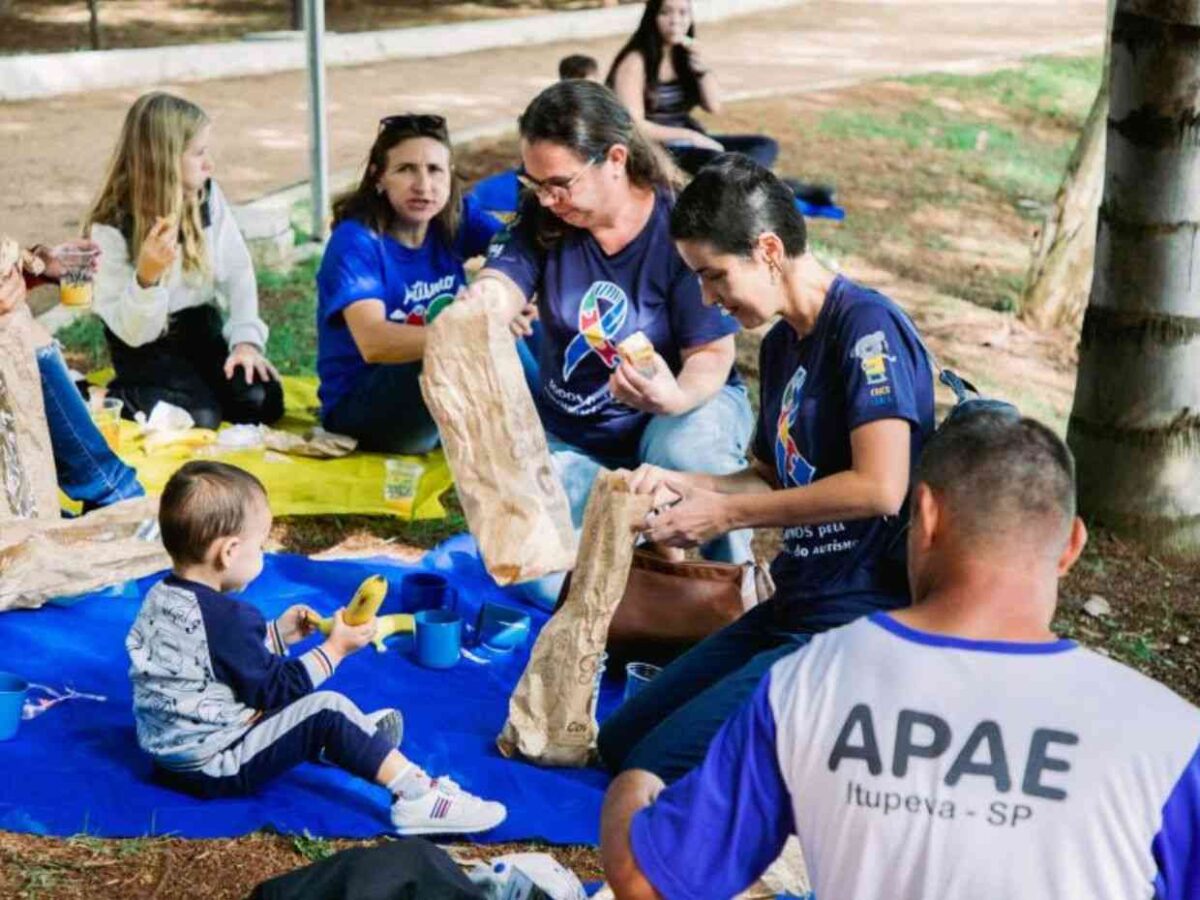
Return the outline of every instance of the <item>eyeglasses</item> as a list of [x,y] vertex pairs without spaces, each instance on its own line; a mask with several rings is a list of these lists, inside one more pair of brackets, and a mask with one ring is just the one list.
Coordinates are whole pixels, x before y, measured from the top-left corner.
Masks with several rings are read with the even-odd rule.
[[517,173],[516,177],[521,185],[532,192],[538,197],[556,201],[560,201],[569,198],[572,188],[591,166],[600,161],[601,157],[593,156],[587,160],[586,164],[576,173],[568,178],[552,178],[545,181],[538,181],[527,174],[522,167]]
[[432,114],[399,114],[382,118],[379,122],[379,132],[393,128],[399,130],[410,131],[417,134],[430,134],[443,137],[447,135],[447,125],[445,117]]

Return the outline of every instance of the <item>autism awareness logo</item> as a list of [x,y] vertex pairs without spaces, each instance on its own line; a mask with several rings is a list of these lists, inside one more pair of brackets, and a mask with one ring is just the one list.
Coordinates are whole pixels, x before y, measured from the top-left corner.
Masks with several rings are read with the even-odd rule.
[[568,381],[577,366],[593,352],[598,356],[608,369],[615,369],[620,361],[614,340],[624,323],[628,314],[628,297],[620,286],[608,281],[597,281],[590,286],[581,301],[578,317],[578,333],[566,348],[563,366],[563,380]]
[[419,305],[409,311],[405,320],[405,324],[414,325],[430,325],[434,320],[454,299],[454,294],[440,294],[426,304]]
[[795,373],[784,390],[777,425],[777,434],[775,450],[777,472],[781,485],[785,488],[795,486],[803,486],[811,483],[816,470],[802,455],[791,433],[799,409],[800,397],[806,378],[806,369],[799,365]]

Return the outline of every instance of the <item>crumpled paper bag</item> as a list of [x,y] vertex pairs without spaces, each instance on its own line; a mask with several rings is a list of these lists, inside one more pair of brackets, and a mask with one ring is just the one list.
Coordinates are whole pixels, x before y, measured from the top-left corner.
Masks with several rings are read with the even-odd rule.
[[623,595],[632,563],[636,532],[650,510],[651,496],[630,494],[625,477],[605,470],[597,477],[586,508],[579,556],[565,602],[538,635],[525,671],[510,698],[508,719],[496,742],[501,753],[508,757],[519,755],[542,765],[583,767],[588,764],[595,748],[598,730],[593,703],[595,685],[611,619]]
[[339,458],[348,455],[356,449],[358,442],[356,438],[327,431],[316,426],[303,436],[294,433],[268,428],[264,429],[264,438],[267,449],[291,455],[322,459]]
[[27,305],[22,303],[11,312],[0,317],[0,520],[7,527],[7,520],[34,518],[53,520],[60,518],[57,482],[36,356],[34,321]]
[[54,597],[85,593],[147,575],[169,567],[170,561],[162,545],[156,519],[158,508],[158,499],[144,497],[119,502],[74,519],[8,521],[0,534],[0,611],[16,608],[37,608]]
[[445,453],[466,518],[488,572],[502,586],[569,569],[575,564],[576,539],[566,494],[553,469],[546,438],[526,382],[509,324],[489,308],[485,298],[464,297],[449,305],[427,329],[427,341],[420,383],[425,402],[438,426]]

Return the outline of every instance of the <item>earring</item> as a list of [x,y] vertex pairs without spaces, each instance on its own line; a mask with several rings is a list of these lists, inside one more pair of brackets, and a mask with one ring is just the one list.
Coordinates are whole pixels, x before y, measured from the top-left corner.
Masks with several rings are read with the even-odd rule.
[[779,273],[779,269],[777,265],[773,263],[769,264],[770,275],[770,279],[772,286],[777,285],[777,282]]
[[377,184],[376,187],[376,191],[377,195],[382,196],[384,192],[384,190],[382,186]]

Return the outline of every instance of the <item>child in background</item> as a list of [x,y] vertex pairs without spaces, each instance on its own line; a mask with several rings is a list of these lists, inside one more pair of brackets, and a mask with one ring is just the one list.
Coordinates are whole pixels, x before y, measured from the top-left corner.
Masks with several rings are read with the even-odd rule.
[[264,487],[252,474],[221,462],[199,461],[184,464],[167,483],[160,503],[162,540],[173,562],[173,572],[149,591],[127,639],[139,745],[154,758],[157,774],[171,787],[205,798],[244,795],[304,761],[326,761],[387,788],[391,795],[391,821],[399,834],[472,833],[496,827],[506,816],[505,806],[470,795],[447,778],[433,779],[396,749],[403,729],[399,711],[386,709],[367,715],[341,693],[315,690],[333,674],[343,658],[371,642],[376,623],[350,627],[338,612],[332,632],[322,644],[290,659],[286,647],[312,634],[316,613],[302,605],[292,606],[270,624],[253,605],[228,595],[245,587],[262,571],[263,548],[272,520]]
[[560,59],[558,70],[559,80],[583,79],[599,81],[599,65],[597,60],[591,56],[580,54],[572,54]]

